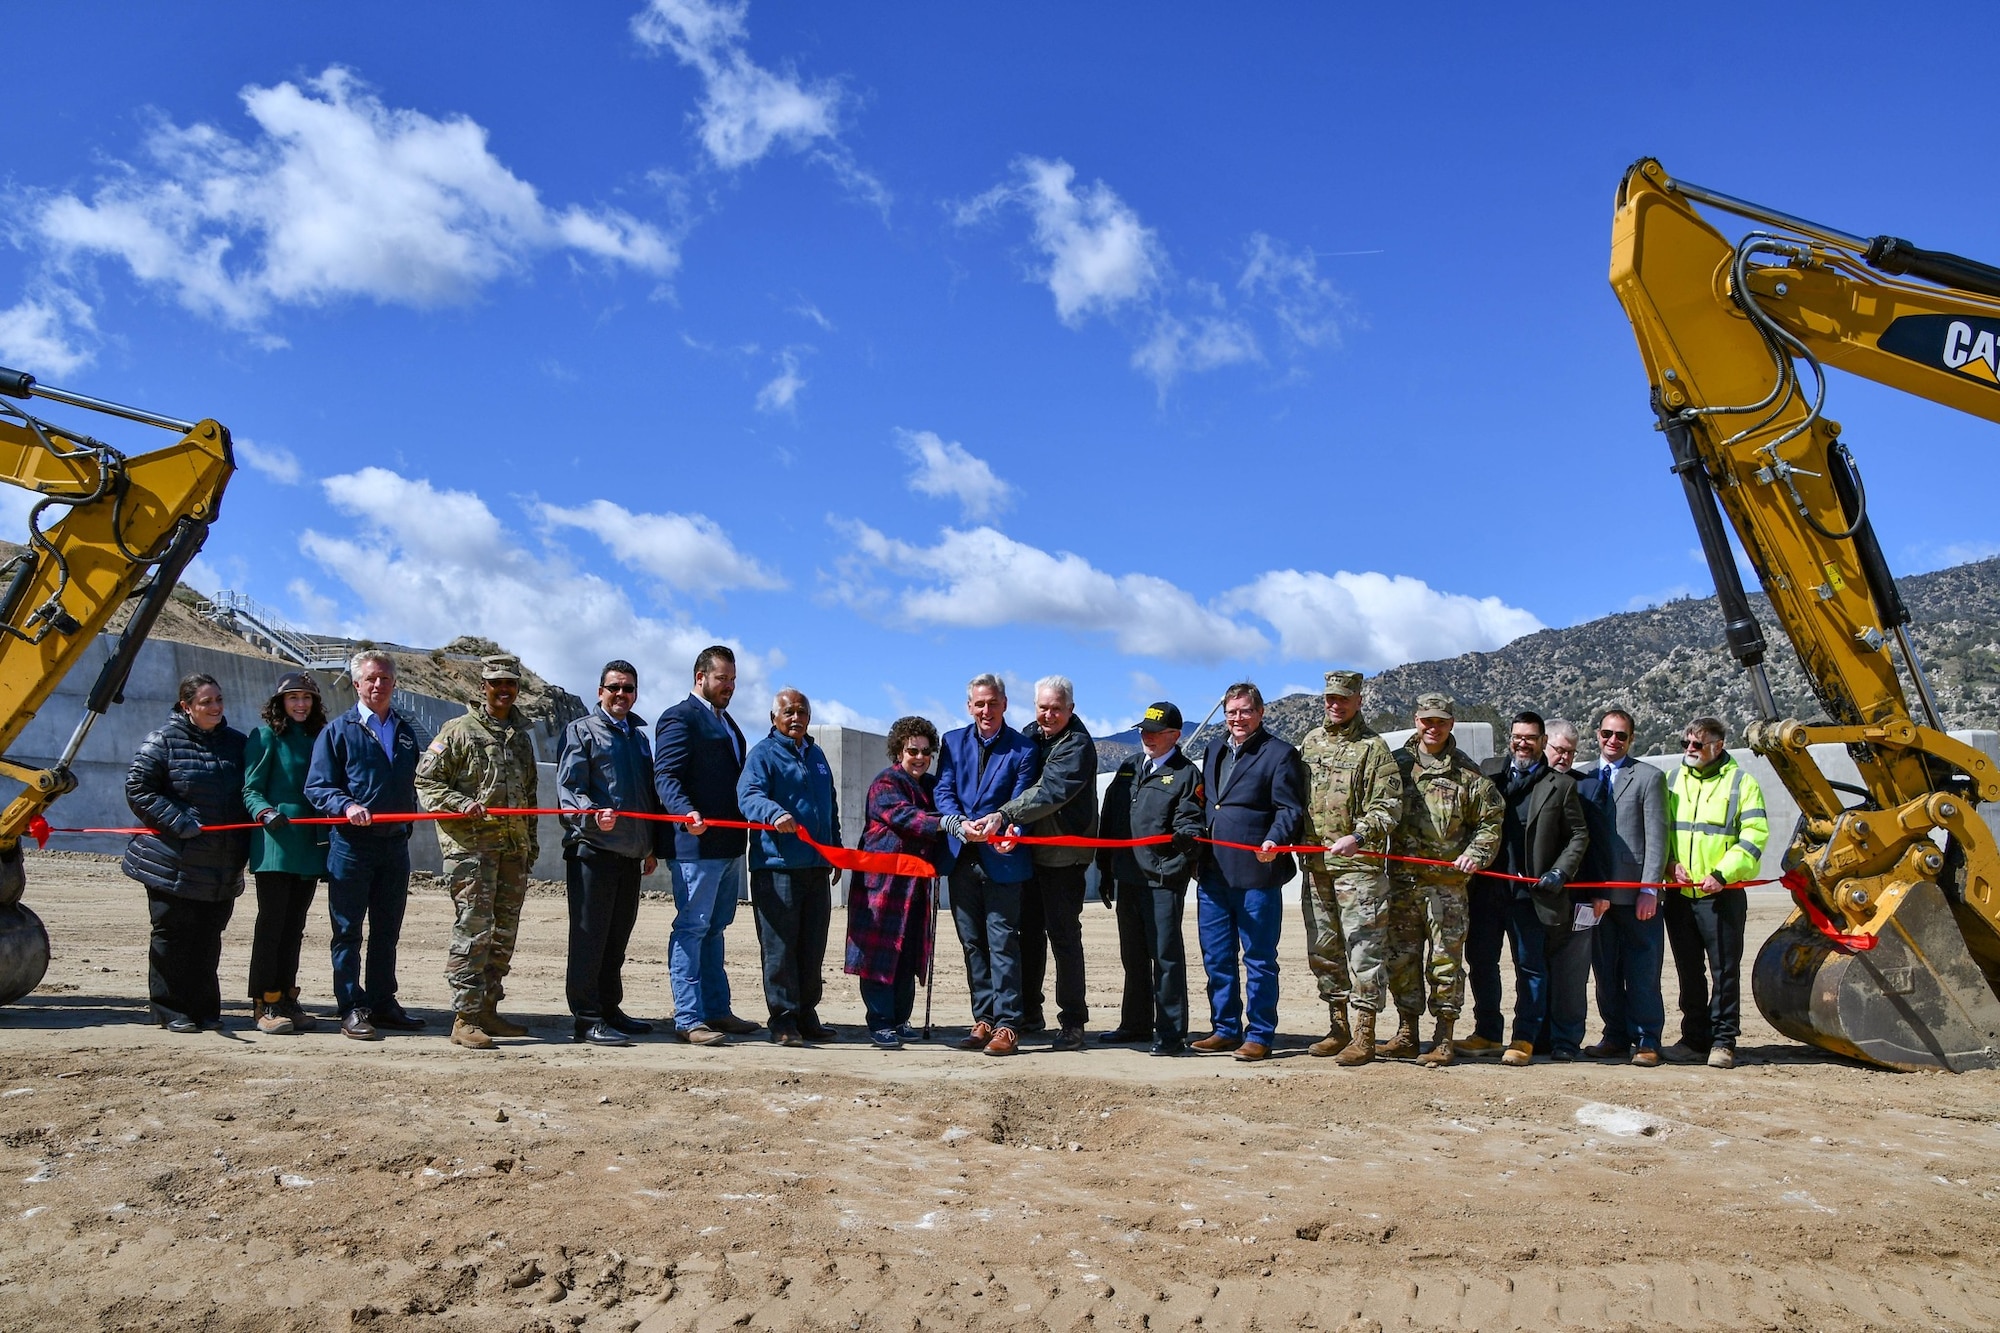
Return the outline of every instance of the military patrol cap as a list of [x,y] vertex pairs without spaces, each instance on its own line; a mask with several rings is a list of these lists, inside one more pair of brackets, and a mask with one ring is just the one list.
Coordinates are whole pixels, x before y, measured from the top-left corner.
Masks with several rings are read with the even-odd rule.
[[1417,696],[1414,716],[1416,720],[1435,718],[1455,720],[1455,702],[1447,695],[1435,692],[1427,692]]
[[481,680],[486,681],[512,680],[518,683],[522,678],[521,667],[518,657],[511,655],[493,655],[482,658]]
[[1362,692],[1364,679],[1361,672],[1349,670],[1335,670],[1326,673],[1324,694],[1328,695],[1359,696]]
[[1163,701],[1151,705],[1146,709],[1137,727],[1141,732],[1150,733],[1183,729],[1184,724],[1181,712],[1173,703]]

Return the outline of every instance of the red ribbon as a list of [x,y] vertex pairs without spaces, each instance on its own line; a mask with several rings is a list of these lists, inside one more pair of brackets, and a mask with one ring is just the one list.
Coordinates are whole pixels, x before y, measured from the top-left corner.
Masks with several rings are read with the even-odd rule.
[[1838,931],[1832,921],[1807,892],[1811,882],[1802,867],[1795,867],[1783,875],[1779,880],[1790,892],[1796,904],[1814,926],[1835,948],[1848,953],[1865,951],[1875,948],[1878,941],[1875,936],[1846,934]]

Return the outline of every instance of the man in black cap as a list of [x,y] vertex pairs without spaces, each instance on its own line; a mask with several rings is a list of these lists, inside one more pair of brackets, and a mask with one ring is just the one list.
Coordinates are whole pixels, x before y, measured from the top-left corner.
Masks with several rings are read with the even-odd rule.
[[1184,721],[1176,705],[1165,701],[1148,706],[1139,724],[1142,752],[1122,763],[1102,797],[1100,835],[1108,839],[1137,839],[1170,834],[1172,842],[1098,851],[1101,893],[1108,906],[1115,903],[1124,981],[1119,1027],[1098,1039],[1107,1045],[1151,1041],[1153,1055],[1178,1055],[1186,1049],[1188,997],[1182,915],[1204,817],[1201,770],[1178,749]]

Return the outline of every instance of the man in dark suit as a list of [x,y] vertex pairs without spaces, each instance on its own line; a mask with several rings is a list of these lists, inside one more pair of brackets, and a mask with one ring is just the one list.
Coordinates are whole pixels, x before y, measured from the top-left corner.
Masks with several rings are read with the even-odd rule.
[[1022,951],[1019,933],[1023,894],[1035,871],[1031,851],[1019,847],[1003,852],[992,840],[1019,829],[1007,824],[1000,808],[1026,791],[1036,777],[1036,747],[1004,721],[1007,704],[1004,682],[991,673],[977,676],[968,684],[967,706],[973,724],[944,735],[935,801],[950,839],[949,889],[953,916],[965,953],[975,1023],[960,1047],[1002,1057],[1016,1052],[1022,1020]]
[[[1659,911],[1658,888],[1603,890],[1609,908],[1593,933],[1593,960],[1597,1006],[1605,1028],[1600,1042],[1584,1051],[1598,1058],[1631,1058],[1632,1063],[1647,1067],[1657,1066],[1664,1015],[1661,981],[1665,944],[1664,918]],[[1599,765],[1579,783],[1579,794],[1590,829],[1589,880],[1658,884],[1665,878],[1667,833],[1665,775],[1629,755],[1635,725],[1630,714],[1616,708],[1607,710],[1598,723]]]
[[1099,850],[1100,890],[1107,904],[1115,904],[1124,984],[1118,1028],[1099,1037],[1104,1044],[1152,1042],[1153,1055],[1179,1055],[1185,1050],[1188,1000],[1182,919],[1185,897],[1204,824],[1204,792],[1198,768],[1178,748],[1184,720],[1176,705],[1165,701],[1148,707],[1138,725],[1142,752],[1123,761],[1103,795],[1100,837],[1115,840],[1171,835],[1172,843]]
[[1278,946],[1283,916],[1282,886],[1297,873],[1293,855],[1275,850],[1295,838],[1304,824],[1307,781],[1297,750],[1263,729],[1264,701],[1256,685],[1241,681],[1229,687],[1224,696],[1225,736],[1212,743],[1204,756],[1207,838],[1255,848],[1254,852],[1204,844],[1198,882],[1198,932],[1208,983],[1213,1032],[1189,1045],[1204,1052],[1235,1051],[1238,1060],[1266,1059],[1275,1035],[1278,1004]]
[[746,754],[745,737],[727,711],[737,680],[733,650],[719,644],[702,650],[695,661],[693,690],[687,699],[664,711],[655,724],[654,783],[664,813],[691,816],[668,835],[676,913],[670,936],[669,969],[675,1005],[675,1036],[698,1045],[723,1044],[726,1035],[756,1032],[760,1025],[733,1015],[724,963],[724,931],[734,919],[741,894],[742,862],[748,840],[744,829],[711,827],[707,819],[742,821],[736,790]]
[[[1588,847],[1588,834],[1575,780],[1544,763],[1545,723],[1539,714],[1523,710],[1510,723],[1509,755],[1488,761],[1481,769],[1500,791],[1505,808],[1500,851],[1491,869],[1534,878],[1531,884],[1479,875],[1472,882],[1467,954],[1475,1005],[1475,1037],[1458,1045],[1461,1051],[1498,1049],[1501,1038],[1499,944],[1502,934],[1508,940],[1515,970],[1516,996],[1513,1036],[1501,1058],[1510,1067],[1529,1064],[1550,1020],[1550,968],[1589,958],[1589,926],[1581,927],[1566,883],[1577,877]],[[1581,1032],[1580,1012],[1574,1038],[1556,1058],[1574,1059]],[[1593,912],[1588,898],[1579,901],[1585,912]]]

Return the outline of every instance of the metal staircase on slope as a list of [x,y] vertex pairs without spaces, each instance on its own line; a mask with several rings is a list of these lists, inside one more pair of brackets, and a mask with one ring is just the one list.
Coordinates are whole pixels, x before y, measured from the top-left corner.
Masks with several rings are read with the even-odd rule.
[[228,630],[263,649],[311,670],[345,671],[353,645],[349,640],[310,634],[293,627],[275,612],[243,594],[221,589],[195,609],[197,614],[211,623]]

